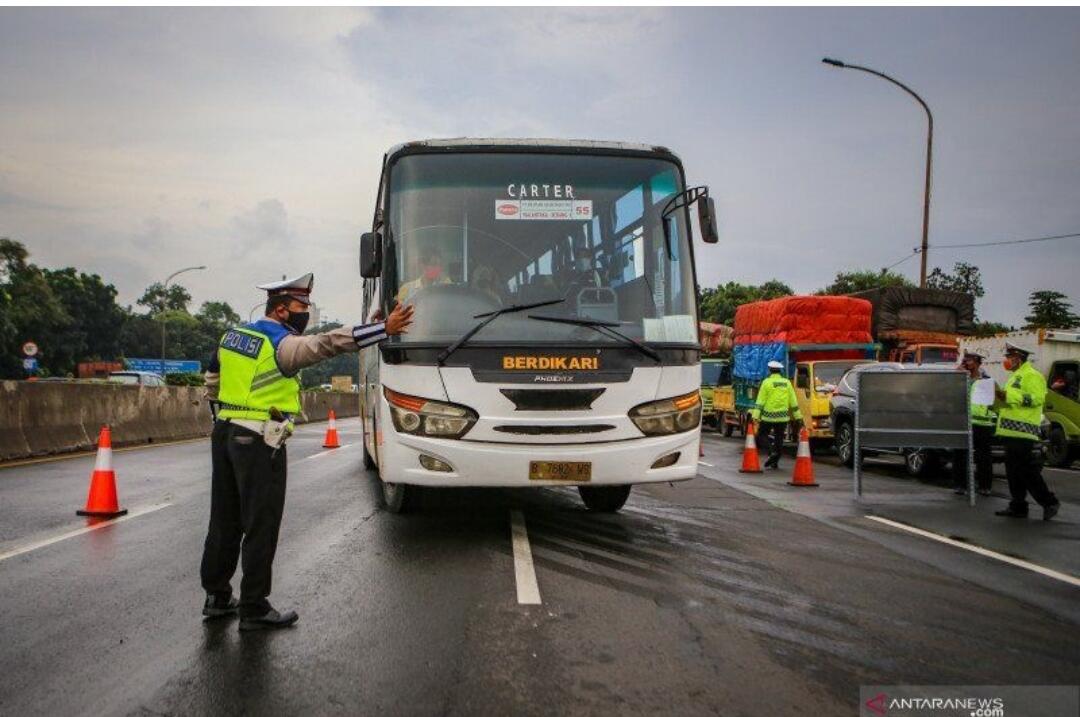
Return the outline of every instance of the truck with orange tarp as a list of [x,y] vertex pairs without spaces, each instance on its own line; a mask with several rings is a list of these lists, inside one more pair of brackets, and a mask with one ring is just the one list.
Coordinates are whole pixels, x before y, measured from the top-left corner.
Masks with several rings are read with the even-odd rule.
[[842,375],[854,365],[874,361],[879,347],[873,340],[871,332],[871,303],[863,299],[846,296],[790,296],[745,304],[737,308],[734,324],[733,375],[734,411],[718,416],[719,424],[729,433],[728,425],[745,431],[760,383],[768,373],[767,363],[776,360],[785,366],[784,373],[793,382],[804,424],[810,435],[812,450],[831,441],[829,396]]

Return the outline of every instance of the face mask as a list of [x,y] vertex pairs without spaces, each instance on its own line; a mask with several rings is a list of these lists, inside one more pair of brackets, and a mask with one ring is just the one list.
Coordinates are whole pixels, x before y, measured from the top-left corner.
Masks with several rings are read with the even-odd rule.
[[1013,371],[1017,369],[1021,363],[1019,359],[1012,356],[1010,356],[1005,359],[1004,366],[1008,371]]
[[285,320],[285,324],[292,329],[298,334],[303,334],[308,324],[310,316],[310,312],[291,312],[288,318]]
[[436,279],[440,276],[442,271],[442,266],[429,266],[425,268],[424,274],[424,278],[430,281],[432,281]]

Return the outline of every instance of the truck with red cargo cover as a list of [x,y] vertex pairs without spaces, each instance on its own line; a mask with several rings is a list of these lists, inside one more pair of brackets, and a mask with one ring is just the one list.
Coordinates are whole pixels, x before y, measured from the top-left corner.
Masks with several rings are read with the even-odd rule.
[[736,424],[744,432],[762,380],[768,373],[767,363],[774,360],[784,364],[784,374],[793,382],[804,424],[810,435],[812,450],[828,444],[832,438],[829,410],[829,395],[844,373],[853,366],[875,360],[878,348],[871,336],[871,303],[863,299],[846,296],[791,296],[745,304],[737,309],[734,324],[733,369],[734,415],[719,415],[719,422],[726,432],[729,424]]

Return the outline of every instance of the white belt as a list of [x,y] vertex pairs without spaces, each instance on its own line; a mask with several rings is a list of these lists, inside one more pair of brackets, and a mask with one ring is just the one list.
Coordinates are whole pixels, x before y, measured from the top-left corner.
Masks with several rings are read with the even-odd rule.
[[266,421],[261,421],[248,419],[230,418],[228,419],[224,419],[234,424],[261,435],[263,434]]

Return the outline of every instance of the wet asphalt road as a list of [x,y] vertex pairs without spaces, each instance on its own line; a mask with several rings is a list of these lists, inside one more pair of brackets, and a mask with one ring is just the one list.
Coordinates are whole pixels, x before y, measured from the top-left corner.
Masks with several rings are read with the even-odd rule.
[[[622,514],[588,515],[571,489],[429,492],[419,515],[395,516],[381,510],[376,478],[362,470],[357,422],[341,421],[342,449],[321,450],[322,426],[306,426],[290,444],[289,492],[271,599],[280,608],[297,607],[302,619],[292,630],[240,635],[234,621],[202,622],[198,567],[208,510],[209,462],[206,441],[116,453],[121,501],[135,517],[0,560],[0,714],[726,714],[857,714],[859,684],[1077,684],[1080,680],[1080,624],[993,588],[994,576],[1049,590],[1048,579],[987,561],[979,585],[959,576],[977,557],[932,544],[933,565],[912,555],[912,538],[881,527],[851,531],[790,511],[713,479],[636,489]],[[0,556],[86,525],[73,514],[83,501],[93,458],[88,457],[0,469]],[[508,515],[514,508],[524,513],[543,604],[518,605]],[[715,439],[706,442],[710,473],[735,470],[732,445]]]

